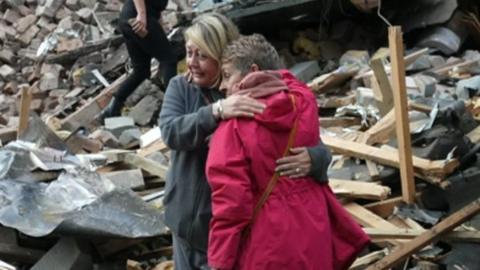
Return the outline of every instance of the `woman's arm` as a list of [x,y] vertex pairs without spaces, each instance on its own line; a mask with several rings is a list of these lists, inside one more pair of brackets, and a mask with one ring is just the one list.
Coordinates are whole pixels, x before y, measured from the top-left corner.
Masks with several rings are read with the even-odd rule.
[[236,131],[235,126],[236,120],[223,123],[216,132],[211,142],[206,171],[208,181],[212,190],[212,218],[210,224],[210,229],[208,249],[208,258],[209,266],[218,269],[232,269],[235,263],[242,237],[242,233],[248,224],[253,214],[254,203],[251,185],[249,161],[239,135]]
[[195,112],[191,113],[186,111],[186,106],[185,95],[188,90],[183,88],[187,87],[181,83],[182,78],[173,78],[170,82],[165,94],[159,118],[159,124],[163,139],[166,145],[175,150],[193,150],[199,147],[207,144],[207,137],[211,135],[216,128],[218,124],[212,112],[212,105],[204,106]]
[[309,175],[313,177],[317,182],[322,183],[328,182],[327,170],[332,158],[330,150],[319,140],[319,144],[313,147],[300,147],[289,149],[292,155],[278,159],[277,164],[276,171],[283,175],[293,178],[302,177]]

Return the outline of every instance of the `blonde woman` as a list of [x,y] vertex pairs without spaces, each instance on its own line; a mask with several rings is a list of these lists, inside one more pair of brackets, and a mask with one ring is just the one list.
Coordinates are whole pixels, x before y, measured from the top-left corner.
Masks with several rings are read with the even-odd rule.
[[[165,222],[172,231],[175,270],[194,269],[207,269],[207,250],[209,223],[211,216],[211,192],[206,179],[205,170],[210,135],[214,132],[221,120],[239,117],[252,117],[263,112],[265,105],[246,95],[232,95],[225,99],[219,88],[221,81],[221,54],[228,44],[239,37],[238,28],[228,19],[221,14],[212,13],[197,17],[185,33],[188,73],[172,78],[167,89],[162,106],[159,122],[163,140],[171,149],[171,158],[165,191]],[[293,150],[296,154],[280,161],[277,169],[283,174],[296,177],[311,174],[319,181],[326,181],[326,170],[330,158],[328,150],[322,145],[310,148],[297,148]]]

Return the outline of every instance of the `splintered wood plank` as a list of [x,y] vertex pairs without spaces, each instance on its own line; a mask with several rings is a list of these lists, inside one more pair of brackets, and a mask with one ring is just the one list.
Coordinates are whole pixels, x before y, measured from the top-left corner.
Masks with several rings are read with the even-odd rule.
[[383,218],[386,218],[392,215],[396,206],[400,205],[403,201],[402,197],[394,197],[396,198],[392,198],[377,202],[375,202],[363,205],[368,210],[373,212]]
[[145,157],[155,152],[162,151],[168,149],[168,146],[161,140],[157,140],[157,141],[145,147],[138,150],[137,153],[139,156],[144,157]]
[[[400,229],[394,230],[388,229],[368,228],[364,228],[365,233],[369,235],[372,240],[399,239],[411,239],[415,238],[419,236],[427,230],[411,229]],[[449,241],[462,241],[469,242],[480,243],[480,231],[453,231],[441,236],[441,239]]]
[[29,119],[30,111],[30,106],[32,98],[32,94],[30,88],[27,86],[21,88],[21,100],[20,111],[20,115],[17,133],[17,136],[20,136],[26,128],[27,128]]
[[[358,223],[364,227],[381,228],[386,228],[394,230],[399,229],[396,226],[380,217],[356,203],[351,202],[344,205],[344,207],[353,217]],[[387,241],[394,245],[400,245],[401,242],[394,240]]]
[[[375,161],[381,164],[399,168],[400,166],[398,150],[383,149],[363,144],[364,143],[353,142],[333,137],[326,135],[322,135],[321,138],[325,145],[327,145],[333,152],[362,159]],[[429,176],[442,177],[454,171],[459,164],[457,159],[433,161],[417,157],[413,157],[413,165],[416,172],[421,175]]]
[[371,61],[370,65],[374,73],[373,80],[373,84],[374,89],[378,89],[381,95],[380,101],[378,103],[380,112],[382,116],[386,115],[394,106],[393,97],[393,92],[391,84],[382,62],[382,59],[378,58]]
[[335,179],[330,179],[329,184],[332,189],[336,195],[344,196],[351,198],[359,199],[382,200],[387,198],[391,191],[389,187],[384,186],[374,183],[370,183],[366,182],[345,180]]
[[168,167],[147,158],[142,157],[136,154],[126,154],[124,162],[137,167],[144,170],[151,174],[161,177],[161,178],[165,180],[168,168]]
[[412,240],[406,243],[401,247],[392,251],[392,252],[379,261],[367,268],[367,270],[384,270],[396,266],[412,254],[429,244],[438,239],[444,234],[449,232],[473,216],[480,212],[480,199],[478,199],[459,210],[443,220],[442,221]]
[[388,249],[384,249],[378,251],[372,252],[366,255],[355,260],[355,261],[349,269],[350,270],[360,270],[364,269],[369,265],[379,260],[388,254]]
[[472,143],[476,144],[480,142],[480,126],[477,127],[466,135],[471,141]]
[[410,204],[415,202],[415,189],[414,174],[412,158],[411,144],[408,111],[408,100],[406,91],[405,70],[405,63],[403,57],[403,41],[401,27],[397,26],[393,27],[389,27],[389,45],[391,54],[392,72],[393,90],[394,104],[396,123],[396,130],[399,152],[400,169],[402,192],[402,196],[405,202]]
[[349,127],[354,125],[358,125],[362,124],[360,118],[356,117],[319,117],[320,127],[324,128],[335,127]]
[[72,131],[82,126],[89,126],[95,120],[95,116],[100,113],[102,109],[106,106],[112,97],[114,93],[118,90],[119,86],[124,82],[127,76],[124,74],[114,81],[110,86],[106,88],[99,94],[97,96],[86,103],[80,108],[66,117],[66,118],[62,120],[62,128]]

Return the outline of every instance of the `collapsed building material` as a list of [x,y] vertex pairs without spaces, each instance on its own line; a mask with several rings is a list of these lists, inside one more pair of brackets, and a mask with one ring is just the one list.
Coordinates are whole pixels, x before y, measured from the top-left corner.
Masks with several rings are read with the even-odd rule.
[[[372,160],[379,163],[398,168],[400,167],[399,161],[398,150],[388,149],[388,150],[370,146],[360,143],[344,140],[326,135],[322,135],[322,141],[334,151],[340,154],[347,155],[359,158]],[[441,161],[442,160],[433,161],[416,157],[412,158],[414,171],[421,177],[427,180],[431,180],[430,176],[442,179],[447,175],[453,172],[459,165],[458,160],[454,159]]]
[[450,231],[471,217],[480,212],[480,199],[478,199],[454,213],[430,229],[411,241],[406,243],[401,247],[397,249],[376,263],[368,267],[367,270],[385,270],[398,264],[413,253],[421,249],[421,248],[438,239],[441,235]]
[[389,45],[391,53],[392,67],[392,72],[394,108],[396,121],[396,131],[398,144],[402,193],[405,202],[410,203],[414,203],[415,188],[414,175],[412,163],[412,156],[408,113],[405,80],[405,64],[403,58],[403,41],[401,27],[389,27]]
[[390,188],[373,183],[354,181],[335,179],[329,179],[329,184],[332,189],[336,195],[340,196],[344,196],[349,198],[358,199],[383,200],[387,198],[390,193]]

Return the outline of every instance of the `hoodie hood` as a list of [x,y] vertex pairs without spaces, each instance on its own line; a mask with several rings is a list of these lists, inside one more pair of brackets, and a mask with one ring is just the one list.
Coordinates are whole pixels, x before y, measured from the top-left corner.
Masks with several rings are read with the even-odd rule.
[[290,130],[293,126],[298,113],[297,107],[301,102],[301,97],[290,90],[287,84],[283,79],[282,73],[278,71],[260,71],[250,73],[240,82],[234,86],[233,92],[237,94],[247,94],[252,97],[257,99],[267,105],[263,113],[261,114],[255,115],[254,119],[263,126],[275,131],[279,131]]

